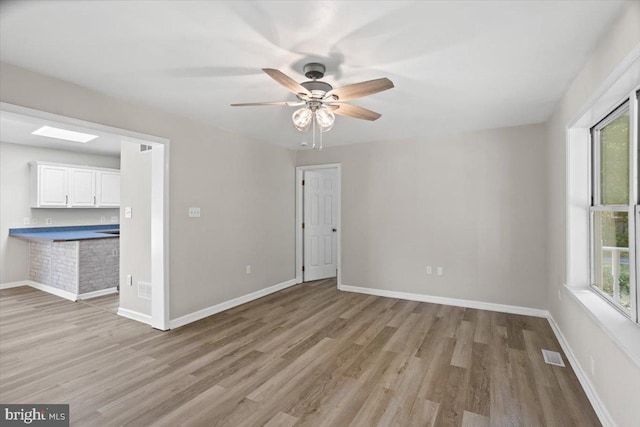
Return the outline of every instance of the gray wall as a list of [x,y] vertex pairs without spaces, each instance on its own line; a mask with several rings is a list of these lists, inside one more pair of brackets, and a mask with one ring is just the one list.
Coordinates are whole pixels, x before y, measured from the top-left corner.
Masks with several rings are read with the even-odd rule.
[[[535,125],[405,141],[352,145],[315,151],[298,151],[297,165],[342,163],[342,250],[343,284],[347,285],[539,308],[546,308],[545,278],[546,260],[544,253],[546,221],[544,126]],[[444,266],[444,276],[436,276],[436,266]],[[433,275],[425,274],[428,265],[433,267]]]
[[120,161],[118,157],[83,154],[67,151],[5,143],[0,144],[0,283],[8,283],[29,279],[29,252],[28,243],[8,236],[8,229],[13,228],[30,227],[23,224],[23,217],[38,218],[38,223],[32,227],[46,227],[45,218],[52,218],[53,222],[52,226],[100,224],[100,217],[104,215],[109,224],[112,216],[119,216],[119,209],[31,209],[29,196],[30,192],[30,169],[28,161],[48,161],[62,163],[86,165],[119,169]]
[[565,258],[566,208],[565,177],[566,173],[565,134],[566,125],[578,114],[613,71],[632,50],[639,47],[640,37],[640,2],[632,2],[608,35],[601,41],[599,46],[569,88],[547,124],[547,159],[549,176],[547,189],[548,199],[548,245],[547,249],[548,263],[548,302],[551,313],[568,341],[577,359],[586,372],[590,371],[590,356],[594,359],[596,366],[596,375],[589,374],[589,378],[611,415],[620,426],[637,425],[640,402],[640,369],[600,327],[578,302],[566,294],[562,301],[558,301],[558,291],[562,289],[567,268]]
[[[163,137],[170,140],[170,269],[171,319],[175,318],[294,278],[294,154],[286,149],[259,142],[147,106],[115,98],[62,81],[7,64],[1,63],[0,101],[106,125]],[[189,206],[202,207],[202,218],[187,218]],[[244,268],[249,263],[253,272],[247,276]]]
[[[151,283],[151,151],[140,152],[140,145],[132,142],[122,142],[121,147],[121,214],[120,277],[120,307],[151,316],[151,300],[138,298],[138,281]],[[124,207],[132,207],[132,218],[124,218]],[[132,285],[127,285],[126,275],[132,275]]]

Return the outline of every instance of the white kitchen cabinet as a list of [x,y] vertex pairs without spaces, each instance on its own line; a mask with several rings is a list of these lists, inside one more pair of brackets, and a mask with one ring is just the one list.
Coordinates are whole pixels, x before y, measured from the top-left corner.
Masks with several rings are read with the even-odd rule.
[[31,162],[31,208],[118,208],[120,201],[120,172],[116,169],[96,168],[84,166],[59,164],[43,162]]
[[101,171],[97,171],[97,207],[120,207],[120,172]]
[[68,170],[69,178],[69,205],[72,207],[92,207],[96,206],[96,170],[71,168]]
[[38,165],[34,175],[32,170],[32,207],[34,207],[34,203],[39,207],[66,207],[68,204],[68,169],[65,167],[50,165]]

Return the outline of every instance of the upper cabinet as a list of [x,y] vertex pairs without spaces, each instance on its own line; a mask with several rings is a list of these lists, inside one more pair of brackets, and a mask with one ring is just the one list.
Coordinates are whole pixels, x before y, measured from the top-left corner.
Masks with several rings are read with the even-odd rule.
[[36,165],[36,167],[32,166],[32,180],[31,203],[31,207],[65,207],[69,204],[68,182],[69,178],[68,169],[64,167],[49,165]]
[[98,207],[120,207],[120,175],[119,171],[104,171],[102,170],[97,172],[97,201]]
[[68,168],[69,184],[68,190],[69,196],[69,205],[72,207],[96,207],[96,170],[86,169]]
[[120,201],[120,170],[113,169],[97,168],[41,162],[31,162],[31,208],[118,208]]

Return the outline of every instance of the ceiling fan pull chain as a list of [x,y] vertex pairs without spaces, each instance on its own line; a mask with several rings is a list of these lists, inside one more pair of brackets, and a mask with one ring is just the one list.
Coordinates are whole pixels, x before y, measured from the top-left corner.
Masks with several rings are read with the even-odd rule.
[[321,151],[323,147],[323,134],[322,127],[319,127],[320,142],[319,151]]
[[315,141],[315,113],[312,118],[312,149],[316,150],[315,149],[316,146]]

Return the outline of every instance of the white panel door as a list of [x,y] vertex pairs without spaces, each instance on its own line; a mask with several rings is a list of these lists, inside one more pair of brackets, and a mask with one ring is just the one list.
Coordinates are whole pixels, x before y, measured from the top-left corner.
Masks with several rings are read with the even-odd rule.
[[39,192],[39,206],[44,207],[64,207],[68,205],[68,169],[63,167],[43,165],[39,165]]
[[98,189],[97,193],[98,201],[97,205],[100,207],[120,207],[120,173],[116,172],[98,171]]
[[82,169],[70,169],[69,173],[70,183],[70,205],[73,207],[94,207],[96,204],[96,173],[94,170]]
[[304,171],[304,230],[303,234],[304,244],[304,281],[316,280],[337,276],[337,222],[336,213],[337,195],[336,191],[337,175],[335,169],[313,171]]

